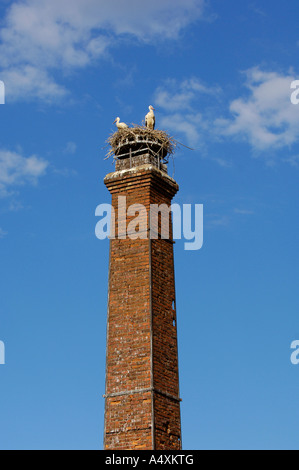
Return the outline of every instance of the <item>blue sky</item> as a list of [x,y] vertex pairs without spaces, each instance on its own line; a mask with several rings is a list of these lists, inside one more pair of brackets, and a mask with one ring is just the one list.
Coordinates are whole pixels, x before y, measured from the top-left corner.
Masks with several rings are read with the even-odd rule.
[[298,449],[298,418],[299,366],[291,365],[291,342],[299,339],[298,248],[299,105],[290,103],[291,82],[299,78],[298,56],[299,48],[297,1],[169,0],[147,2],[112,0],[42,0],[4,1],[0,4],[0,78],[6,86],[6,104],[0,106],[0,340],[6,344],[6,364],[0,366],[0,449],[102,449],[103,428],[108,256],[108,241],[99,241],[94,235],[96,206],[111,201],[102,179],[113,169],[112,160],[105,160],[107,136],[115,129],[112,123],[117,115],[126,123],[141,123],[150,103],[156,107],[157,125],[195,151],[180,147],[169,169],[181,187],[174,202],[204,205],[204,247],[199,251],[184,251],[184,240],[176,242],[175,251],[183,441],[184,449]]

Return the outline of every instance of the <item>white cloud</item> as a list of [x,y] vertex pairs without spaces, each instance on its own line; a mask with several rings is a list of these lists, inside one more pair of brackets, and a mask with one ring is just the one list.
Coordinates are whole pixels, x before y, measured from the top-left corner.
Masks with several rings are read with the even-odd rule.
[[47,100],[63,96],[66,92],[63,87],[57,84],[52,73],[56,70],[68,71],[79,67],[85,67],[101,56],[124,35],[129,35],[141,42],[158,42],[162,39],[176,39],[184,27],[202,16],[204,4],[204,0],[152,0],[148,3],[137,0],[50,0],[26,0],[22,2],[14,1],[7,11],[0,34],[0,50],[2,74],[7,86],[7,95],[19,99],[25,95]]
[[39,99],[48,102],[52,102],[63,97],[68,93],[65,88],[55,83],[55,82],[46,71],[30,65],[25,65],[7,69],[1,72],[1,76],[6,86],[6,93],[9,97],[9,101],[15,101],[19,100],[26,101],[34,99]]
[[[196,77],[192,77],[181,82],[171,79],[167,80],[155,91],[154,98],[154,102],[158,110],[164,112],[159,119],[159,127],[165,128],[172,132],[182,134],[188,144],[194,147],[201,145],[205,142],[207,136],[210,132],[210,118],[208,109],[211,104],[211,98],[219,95],[220,91],[220,87],[211,87],[204,84]],[[208,96],[208,105],[207,101]]]
[[[154,95],[154,100],[157,110],[158,126],[167,129],[172,133],[179,134],[184,143],[196,148],[200,148],[202,153],[207,155],[207,143],[223,142],[223,138],[231,140],[240,140],[248,143],[254,151],[264,152],[267,157],[267,165],[274,164],[276,151],[280,149],[289,150],[294,144],[299,143],[299,105],[291,104],[291,84],[295,78],[290,74],[284,74],[276,72],[266,72],[257,67],[244,72],[246,95],[233,100],[226,110],[221,99],[222,90],[217,86],[205,85],[196,77],[181,82],[171,79],[164,82],[156,91]],[[210,158],[223,167],[231,167],[231,161],[208,154]],[[283,161],[287,162],[294,166],[298,166],[298,155],[289,157],[283,156]],[[218,118],[229,112],[229,118]]]
[[245,85],[248,91],[247,96],[236,99],[230,103],[230,112],[233,116],[229,119],[217,119],[215,123],[219,131],[226,136],[232,136],[245,141],[249,142],[254,149],[259,150],[277,149],[289,146],[299,141],[299,108],[292,104],[290,100],[291,92],[290,86],[295,77],[290,75],[286,75],[276,72],[266,72],[257,67],[246,71],[246,81]]
[[164,84],[157,89],[155,93],[155,103],[160,107],[168,111],[175,111],[192,110],[194,105],[194,100],[196,100],[199,94],[215,94],[219,92],[220,89],[210,88],[201,83],[199,79],[193,77],[185,80],[180,83],[172,79],[166,80]]
[[200,143],[201,133],[207,128],[207,124],[204,120],[202,114],[198,113],[185,113],[187,114],[179,113],[174,114],[165,116],[160,118],[159,122],[161,129],[167,129],[171,131],[176,134],[183,134],[188,144],[195,147]]
[[45,174],[48,166],[48,162],[33,155],[27,158],[18,153],[5,150],[0,150],[0,197],[5,197],[11,195],[13,192],[15,187],[26,184],[36,184],[39,178]]
[[292,155],[284,159],[284,162],[288,163],[293,167],[299,167],[299,155]]

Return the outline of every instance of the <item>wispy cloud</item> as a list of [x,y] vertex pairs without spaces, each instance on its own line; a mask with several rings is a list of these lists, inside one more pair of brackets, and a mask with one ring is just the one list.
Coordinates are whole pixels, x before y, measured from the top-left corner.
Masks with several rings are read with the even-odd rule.
[[0,229],[0,240],[6,237],[8,233],[6,232],[1,228]]
[[234,213],[241,215],[253,215],[256,213],[252,210],[248,209],[243,209],[235,208],[234,211]]
[[217,163],[220,167],[225,168],[231,168],[233,165],[232,161],[226,158],[222,157],[212,157],[211,159]]
[[[183,136],[190,146],[196,147],[206,152],[207,144],[231,141],[242,141],[247,143],[255,153],[262,153],[266,155],[268,165],[274,162],[276,153],[282,149],[290,150],[293,145],[299,143],[299,105],[291,104],[291,84],[295,77],[290,73],[285,74],[275,71],[265,71],[258,67],[254,67],[244,72],[244,93],[226,105],[223,99],[223,91],[218,85],[205,85],[197,76],[181,81],[169,79],[156,89],[154,99],[156,105],[162,113],[159,119],[159,125]],[[232,162],[225,157],[209,156],[222,167],[232,167]],[[298,160],[296,156],[286,158],[285,156],[281,158],[292,165],[297,166]]]
[[215,122],[217,129],[223,136],[232,137],[248,142],[254,150],[261,151],[272,149],[276,150],[281,148],[290,146],[299,141],[299,116],[298,107],[292,104],[290,100],[291,91],[290,86],[294,78],[291,74],[283,74],[276,72],[267,72],[255,67],[245,72],[245,76],[246,80],[245,85],[247,92],[245,97],[241,97],[232,101],[229,108],[231,116],[227,119],[216,119]]
[[299,155],[292,155],[286,158],[284,158],[284,162],[288,163],[293,167],[299,167]]
[[75,69],[86,67],[104,55],[125,36],[147,43],[152,42],[158,44],[162,39],[175,40],[186,26],[202,17],[205,0],[156,0],[140,4],[140,0],[128,0],[124,2],[117,0],[106,1],[102,0],[26,0],[22,2],[15,1],[9,6],[0,31],[1,78],[6,82],[6,92],[9,100],[30,99],[37,98],[48,102],[61,98],[67,94],[65,87],[55,79],[55,72],[68,73]]
[[[21,100],[24,101],[41,100],[47,103],[51,103],[56,102],[67,96],[69,93],[66,88],[56,83],[54,79],[49,75],[47,71],[37,67],[34,65],[17,64],[17,65],[3,69],[1,72],[1,76],[6,86],[6,95],[10,102]],[[0,46],[0,54],[2,52]]]
[[230,222],[230,218],[228,215],[218,214],[211,214],[206,217],[205,226],[205,228],[209,229],[216,228],[223,228],[229,226]]
[[254,3],[250,3],[248,6],[249,10],[256,14],[257,15],[263,18],[266,18],[267,16],[267,15],[264,10],[263,10],[258,6]]
[[45,160],[34,155],[27,158],[18,153],[5,150],[0,150],[0,197],[6,197],[13,194],[16,187],[27,184],[36,184],[39,178],[45,174],[49,163]]
[[[173,79],[166,80],[162,85],[157,88],[154,94],[154,103],[163,113],[159,121],[159,125],[175,133],[183,135],[187,140],[188,144],[195,147],[203,144],[206,140],[206,136],[210,134],[211,126],[210,127],[211,117],[209,114],[209,107],[215,98],[220,94],[221,90],[218,86],[209,86],[205,84],[196,77],[192,77],[181,82]],[[210,104],[207,104],[207,98]]]
[[194,109],[194,103],[198,98],[199,95],[204,94],[212,95],[219,92],[219,89],[216,89],[203,84],[198,78],[194,77],[179,82],[173,79],[169,79],[164,82],[163,85],[157,88],[154,99],[157,105],[165,110],[173,112],[186,111],[184,110],[190,111]]
[[75,142],[71,141],[68,141],[63,151],[66,154],[72,155],[76,153],[77,149],[77,144]]
[[202,133],[209,130],[208,123],[204,118],[204,116],[200,113],[191,113],[177,113],[169,115],[165,115],[161,117],[159,121],[160,127],[172,131],[175,135],[179,134],[183,135],[186,139],[187,144],[191,145],[192,147],[196,147],[204,141],[201,138]]

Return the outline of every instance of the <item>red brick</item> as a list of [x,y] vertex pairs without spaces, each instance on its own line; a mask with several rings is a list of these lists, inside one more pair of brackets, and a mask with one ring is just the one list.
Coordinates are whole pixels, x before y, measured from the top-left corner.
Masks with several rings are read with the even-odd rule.
[[[113,450],[166,449],[177,450],[181,448],[181,435],[177,335],[175,303],[175,287],[172,231],[170,230],[170,240],[110,239],[109,295],[108,306],[106,381],[105,424],[104,448]],[[108,174],[104,181],[112,196],[112,203],[117,218],[118,208],[118,196],[127,196],[127,206],[141,202],[146,207],[149,221],[150,204],[171,204],[171,200],[178,190],[176,182],[165,173],[150,165],[145,165],[134,169]],[[132,218],[126,219],[126,227]],[[116,237],[118,232],[118,223],[116,223]]]

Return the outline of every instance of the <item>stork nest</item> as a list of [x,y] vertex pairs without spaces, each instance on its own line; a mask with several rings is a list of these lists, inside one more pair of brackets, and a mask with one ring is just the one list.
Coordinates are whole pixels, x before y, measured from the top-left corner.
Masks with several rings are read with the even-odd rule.
[[174,154],[177,144],[174,138],[164,131],[160,130],[151,130],[144,126],[134,125],[134,127],[119,130],[108,137],[107,144],[111,146],[111,148],[106,155],[107,159],[114,155],[117,157],[121,148],[129,145],[140,144],[140,140],[145,141],[148,146],[144,147],[153,150],[153,144],[155,148],[155,153],[162,155],[164,159],[168,155],[172,156]]

